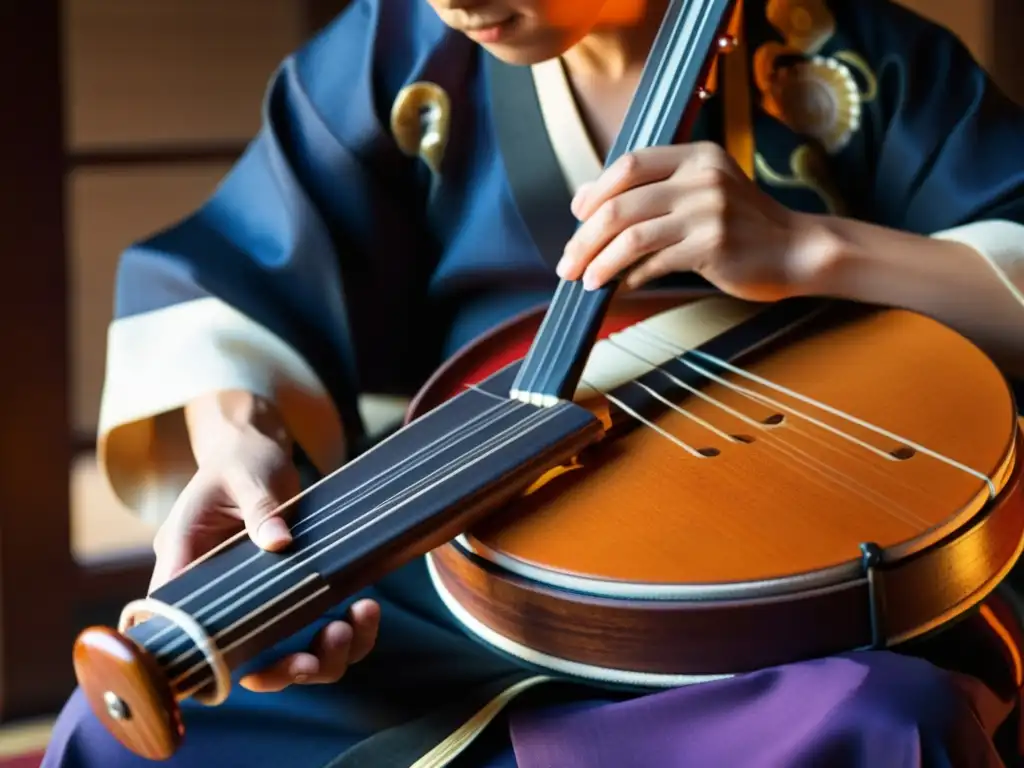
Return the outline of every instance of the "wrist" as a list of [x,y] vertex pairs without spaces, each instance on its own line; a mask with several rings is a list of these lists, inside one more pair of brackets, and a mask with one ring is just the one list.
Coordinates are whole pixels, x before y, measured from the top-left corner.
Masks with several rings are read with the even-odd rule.
[[840,296],[844,270],[849,269],[850,262],[857,261],[853,244],[831,225],[830,217],[811,214],[795,213],[792,230],[795,234],[791,246],[788,270],[792,284],[796,286],[795,294],[807,296]]
[[955,242],[949,242],[841,217],[812,215],[810,228],[825,232],[815,238],[816,255],[811,294],[886,306],[917,308],[930,306],[965,288],[971,287],[976,259],[967,247]]
[[283,419],[274,404],[265,398],[250,392],[238,390],[227,390],[208,393],[189,402],[184,409],[185,420],[194,456],[200,466],[216,459],[226,447],[247,435],[260,435],[277,443],[286,450],[290,450],[291,439]]

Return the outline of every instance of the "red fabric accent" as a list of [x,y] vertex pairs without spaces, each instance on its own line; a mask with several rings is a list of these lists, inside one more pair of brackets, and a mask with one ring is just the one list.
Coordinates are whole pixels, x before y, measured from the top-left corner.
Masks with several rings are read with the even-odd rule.
[[44,753],[35,751],[27,754],[16,756],[0,757],[0,768],[39,768],[43,759]]

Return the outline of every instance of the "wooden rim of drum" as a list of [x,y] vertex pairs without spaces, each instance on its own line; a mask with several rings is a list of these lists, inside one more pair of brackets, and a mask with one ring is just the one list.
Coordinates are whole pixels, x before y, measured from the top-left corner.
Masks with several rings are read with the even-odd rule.
[[581,662],[537,650],[507,637],[486,624],[460,603],[448,589],[433,557],[428,555],[426,562],[428,574],[436,593],[449,611],[467,631],[495,649],[537,668],[562,675],[612,685],[646,688],[671,688],[698,684],[733,677],[734,673],[710,674],[666,674],[620,669]]
[[[688,685],[766,667],[861,649],[893,647],[938,631],[982,602],[998,585],[1024,552],[1024,465],[1016,461],[1000,495],[946,542],[898,562],[883,561],[876,570],[824,588],[805,589],[777,595],[749,594],[742,599],[641,600],[586,595],[534,582],[510,573],[449,543],[427,556],[429,575],[439,596],[467,632],[498,651],[555,674],[617,685],[652,687]],[[1024,433],[1017,431],[1016,456],[1024,446]]]

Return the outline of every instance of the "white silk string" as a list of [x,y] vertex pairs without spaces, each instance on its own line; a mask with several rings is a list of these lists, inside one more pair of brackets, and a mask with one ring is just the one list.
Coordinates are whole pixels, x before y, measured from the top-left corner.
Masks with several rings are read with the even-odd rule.
[[[348,522],[338,530],[331,533],[322,541],[317,542],[313,549],[284,559],[257,577],[249,580],[204,606],[194,614],[196,619],[202,618],[208,622],[214,622],[228,614],[233,609],[230,604],[212,616],[208,616],[209,612],[228,602],[237,594],[245,591],[247,599],[253,596],[252,586],[258,582],[257,591],[262,591],[283,578],[298,567],[311,561],[327,550],[338,546],[350,537],[378,519],[380,509],[374,508],[353,521]],[[312,514],[304,523],[296,527],[296,536],[309,531],[341,513],[361,498],[365,498],[365,493],[371,493],[380,488],[381,477],[375,477]],[[800,414],[793,409],[765,396],[734,384],[688,361],[677,358],[700,374],[727,387],[739,390],[755,399],[768,403],[771,407],[803,417],[844,438],[853,441],[887,460],[893,460],[891,456],[864,442],[805,414]],[[914,445],[910,441],[906,440],[824,405],[767,381],[741,371],[773,389],[780,391],[841,416],[854,423],[858,423],[899,442],[904,445]],[[227,574],[218,577],[176,603],[177,608],[190,603],[203,593],[211,589],[235,572],[258,559],[262,553],[257,553]],[[474,428],[472,421],[464,425],[421,449],[409,458],[414,459],[427,454],[446,438],[469,431],[462,439],[470,437],[484,427],[479,425]],[[513,410],[524,405],[513,401],[502,400],[496,397],[496,404],[476,417],[486,424],[495,421],[485,417],[507,410],[507,406],[511,405]],[[682,353],[687,352],[671,342],[661,338],[654,332],[644,328],[633,327]],[[179,637],[177,641],[173,641],[160,651],[160,655],[165,655],[183,642],[187,638]],[[666,433],[667,437],[693,455],[700,456],[699,451],[679,441]],[[148,641],[151,644],[168,632],[173,631],[174,626],[166,626]],[[172,666],[179,664],[195,651],[188,650],[181,654],[171,662]],[[407,473],[426,460],[422,460],[404,465],[399,474]],[[364,527],[340,537],[335,541],[328,541],[345,533],[347,529],[362,521]],[[236,622],[224,629],[213,639],[215,641],[232,631],[240,622]],[[399,493],[381,503],[378,507],[385,509],[403,494]],[[956,463],[921,446],[918,449],[935,457],[956,464]],[[292,567],[273,578],[269,578],[271,570],[282,569],[290,565]],[[792,456],[794,451],[801,451],[783,442],[782,447]],[[726,367],[731,365],[703,353],[698,353]],[[555,409],[542,409],[533,414],[530,418],[549,413]],[[804,452],[803,463],[806,467],[808,457],[814,462],[819,461]],[[432,477],[451,469],[453,467],[445,467],[432,473]],[[185,676],[202,667],[204,662],[200,661]],[[254,611],[239,621],[248,621]],[[528,428],[526,424],[516,425],[517,429]],[[850,489],[860,495],[864,495],[855,487]],[[698,354],[697,350],[688,350],[692,354]],[[973,474],[978,474],[967,468]],[[184,678],[179,675],[179,680]],[[347,499],[349,503],[343,503]],[[652,424],[655,429],[659,428]]]
[[[210,638],[196,618],[174,606],[152,598],[146,598],[128,603],[123,610],[119,624],[120,631],[124,631],[133,624],[136,617],[146,613],[163,618],[182,630],[193,643],[203,658],[200,663],[208,666],[212,675],[214,686],[209,695],[201,701],[211,706],[219,705],[228,697],[231,686],[230,670],[225,660],[226,650],[218,648],[214,638]],[[202,684],[189,693],[194,693],[208,686],[210,681],[204,680]]]
[[[846,482],[848,476],[841,472],[842,479],[828,473],[831,468],[814,465],[822,463],[800,449],[781,439],[776,439],[770,434],[761,434],[767,441],[779,450],[781,455],[786,457],[793,463],[778,462],[783,469],[797,473],[810,483],[826,490],[832,490],[830,483],[837,485],[861,498],[887,516],[891,516],[906,524],[912,530],[918,530],[918,526],[893,512],[886,504],[895,505],[892,501],[850,478],[850,482]],[[689,449],[680,439],[644,417],[613,395],[606,394],[607,399],[646,427],[652,429],[676,444]],[[659,400],[666,403],[673,411],[684,416],[692,416],[686,410],[648,390]],[[755,426],[762,432],[773,428],[755,422]],[[909,517],[913,514],[904,508]],[[699,454],[697,458],[705,458]]]
[[[858,496],[876,507],[887,516],[893,516],[915,531],[915,524],[901,517],[885,506],[893,502],[850,478],[851,483],[829,475],[829,467],[814,466],[822,463],[800,449],[781,439],[776,438],[768,432],[773,427],[753,422],[754,426],[761,432],[766,441],[778,448],[781,453],[800,467],[780,461],[780,466],[787,470],[795,472],[811,483],[826,490],[831,490],[829,482],[838,485]],[[645,426],[652,429],[676,444],[688,448],[681,440],[638,413],[614,395],[606,394],[608,400]],[[675,412],[688,417],[693,417],[686,410],[658,395],[645,386],[644,389],[666,404]],[[696,452],[698,458],[705,457]],[[635,382],[639,387],[644,385]],[[912,516],[910,510],[905,511]]]
[[[772,407],[785,407],[766,396],[731,382],[685,359],[683,355],[692,355],[723,369],[837,417],[936,459],[973,476],[985,483],[991,498],[995,498],[997,491],[994,481],[985,474],[962,463],[876,425],[747,371],[726,361],[696,349],[685,349],[651,329],[642,329],[644,333],[648,333],[657,338],[668,347],[679,352],[677,360],[701,375],[726,387],[772,403]],[[844,433],[818,420],[817,425],[845,438]],[[809,420],[814,417],[798,414]]]
[[[822,449],[838,453],[844,457],[857,463],[865,469],[888,481],[909,491],[927,495],[926,489],[912,485],[904,480],[885,473],[879,465],[870,462],[862,455],[825,441],[818,436],[789,422],[787,428],[791,432],[814,443]],[[741,413],[682,381],[661,368],[660,372],[676,385],[703,399],[729,414],[761,430],[772,429],[775,425],[764,424]],[[793,409],[788,408],[768,398],[757,398],[736,390],[746,398],[765,406],[778,406],[776,410],[784,410],[791,415],[809,420],[813,423],[818,421]],[[839,471],[794,445],[793,450],[799,450],[811,461],[822,465],[830,471]],[[872,453],[877,453],[887,461],[894,461],[893,456],[868,445]],[[895,502],[878,494],[880,498],[884,498],[887,503]],[[672,408],[678,412],[679,406],[671,404]],[[865,486],[865,490],[876,493]]]
[[[780,411],[803,420],[826,431],[841,437],[844,441],[871,453],[887,461],[895,461],[899,460],[890,453],[833,427],[810,415],[786,405],[775,399],[715,376],[701,367],[686,361],[679,360],[701,375],[724,386],[748,399],[770,408]],[[812,432],[790,425],[789,429],[827,450],[835,452],[862,465],[866,469],[910,491],[927,495],[926,489],[912,485],[904,480],[885,473],[878,464],[870,462],[862,453],[853,451],[823,440]],[[646,342],[678,354],[683,348],[664,340],[661,336],[641,326],[634,326],[621,334],[636,332],[647,336]],[[702,398],[707,396],[691,387],[665,371],[661,371],[678,385],[687,388]]]
[[[498,411],[514,412],[526,406],[514,401],[505,400],[479,414],[455,429],[426,444],[406,458],[394,474],[378,474],[361,484],[352,488],[311,514],[291,530],[293,539],[347,511],[351,505],[380,489],[387,481],[399,478],[423,465],[431,453],[439,448],[444,441],[458,436],[467,429],[471,428],[467,436],[471,436],[490,425],[503,414],[494,415]],[[261,555],[258,553],[228,571],[215,580],[194,591],[174,604],[179,609],[213,588],[218,584],[253,563]],[[338,469],[290,499],[276,509],[266,514],[262,519],[273,517],[301,499],[345,469],[364,459],[365,455],[357,458],[344,467]],[[243,530],[189,565],[187,570],[212,557],[232,544],[247,538],[248,534]],[[169,625],[152,637],[149,642],[155,642],[174,628]],[[207,607],[215,607],[220,603],[216,602]],[[202,610],[195,615],[202,616]]]
[[[244,591],[249,599],[254,593],[251,585],[258,580],[259,586],[254,589],[257,593],[265,589],[314,559],[326,551],[342,544],[361,530],[379,520],[382,515],[373,516],[379,510],[373,509],[318,542],[315,551],[304,551],[301,557],[297,555],[287,558],[248,582],[225,594],[195,614],[193,624],[201,617],[210,623],[224,617],[234,607],[230,605],[212,617],[203,616],[211,609],[220,604],[228,601],[237,594]],[[265,603],[255,610],[249,612],[211,637],[205,637],[201,647],[200,659],[173,679],[174,686],[180,684],[209,664],[210,654],[201,649],[219,648],[218,641],[239,627],[250,621],[270,603]],[[236,639],[220,651],[216,658],[222,659],[224,654],[270,627],[285,616],[326,591],[326,586],[318,592],[305,598],[285,611],[264,622],[248,632],[244,637]],[[545,421],[553,415],[553,408],[536,411],[527,420],[509,429],[528,430],[532,428],[528,422],[534,420]],[[336,541],[326,543],[332,538],[366,517],[372,518],[363,527],[349,533]],[[166,665],[173,668],[195,654],[195,649],[187,649]],[[189,695],[206,687],[209,682],[205,677],[181,695]],[[158,655],[165,655],[187,638],[182,637],[158,651]],[[287,571],[267,580],[270,571],[284,565],[293,565]],[[432,473],[427,479],[446,476],[451,467],[445,466]],[[394,507],[388,509],[389,504],[394,501],[394,496],[378,505],[386,510],[385,515],[394,511]],[[148,644],[152,645],[157,637],[173,629],[173,625],[169,625],[155,635]],[[484,393],[495,398],[499,407],[509,403],[487,392]],[[136,606],[137,610],[145,610],[149,601],[141,601]],[[202,592],[214,585],[216,580],[204,586]],[[285,595],[277,595],[273,601],[281,601]],[[196,597],[194,592],[188,599]],[[188,637],[192,637],[192,633],[186,633]],[[257,553],[249,562],[256,559]],[[299,588],[294,586],[291,591]]]
[[[564,310],[559,300],[564,289],[572,284],[562,279],[556,288],[549,306],[554,307],[553,311],[546,312],[535,336],[539,341],[540,346],[538,350],[539,360],[527,386],[523,392],[513,389],[510,395],[513,399],[526,399],[531,392],[536,389],[537,380],[552,349],[551,339],[553,335],[563,339],[566,334],[556,332],[563,327],[563,320],[568,319],[571,328],[571,320],[576,316],[582,293],[570,298],[570,308]],[[553,316],[555,328],[548,330]]]
[[[332,550],[396,512],[440,483],[486,459],[515,436],[530,432],[551,420],[566,404],[554,407],[535,410],[524,419],[510,426],[411,484],[403,485],[399,492],[380,502],[369,510],[349,520],[315,543],[311,548],[288,556],[217,598],[194,613],[194,617],[211,623],[223,618],[236,607],[228,601],[237,595],[244,594],[246,599],[262,592]],[[239,566],[219,576],[173,605],[179,608],[222,582],[243,567],[256,561],[264,553],[258,552]],[[213,639],[218,640],[252,618],[259,611],[253,611],[220,631]],[[185,641],[185,637],[180,636],[157,651],[157,655],[166,655]],[[167,625],[146,642],[151,647],[158,639],[174,629],[174,625]],[[167,664],[174,667],[195,652],[187,650]],[[358,498],[341,508],[333,511],[328,517],[336,516],[358,502]],[[393,483],[395,475],[389,472],[380,476]],[[226,603],[225,607],[210,617],[209,612]],[[527,406],[516,403],[511,410]],[[320,514],[317,525],[325,520]],[[505,406],[516,401],[504,401]]]
[[[226,669],[225,655],[267,630],[279,621],[330,591],[330,585],[322,584],[316,591],[290,602],[281,611],[222,648],[217,641],[227,634],[226,630],[206,639],[200,647],[204,653],[204,658],[172,680],[172,687],[176,687],[205,666],[211,666],[218,691],[221,687],[220,677],[223,673],[219,667]],[[291,588],[279,594],[272,600],[262,605],[259,610],[264,610],[275,603],[285,603],[294,595],[301,594],[302,590],[312,582],[319,581],[319,577],[312,575]],[[182,693],[182,699],[191,696],[209,686],[209,681],[205,678]],[[259,611],[253,611],[231,627],[235,628],[251,618]],[[213,698],[212,700],[200,700],[200,703],[215,705],[224,699]],[[215,659],[220,666],[211,664],[211,658]]]
[[[405,458],[401,464],[387,473],[381,473],[348,490],[311,514],[291,529],[293,539],[328,522],[346,511],[353,505],[396,479],[403,477],[422,466],[447,441],[461,436],[470,437],[487,428],[506,413],[496,413],[503,410],[510,413],[523,408],[525,404],[505,400],[478,414],[455,429],[426,444]],[[340,468],[266,515],[261,520],[278,515],[286,508],[310,493],[317,487],[341,472],[345,468]],[[220,580],[213,580],[176,603],[180,607],[189,603],[217,585]],[[193,562],[191,568],[221,550],[231,543],[242,540],[248,535],[245,531],[241,531],[214,551]],[[252,563],[258,554],[222,574],[221,579],[227,579]],[[361,460],[362,456],[349,463],[347,468]]]
[[[781,437],[780,428],[762,423],[742,413],[673,375],[633,350],[611,340],[623,352],[650,364],[674,384],[760,432],[765,440],[788,458],[829,481],[860,497],[886,515],[894,517],[914,529],[928,523],[915,515],[913,511],[896,501],[876,491],[840,469],[831,465]],[[632,382],[677,413],[691,419],[697,419],[692,414],[640,382]],[[895,460],[888,454],[868,445],[865,446],[890,461]],[[771,407],[797,415],[801,415],[774,402]],[[648,420],[642,420],[645,426],[654,426],[660,434],[665,432]],[[620,407],[624,406],[606,393],[606,397]],[[828,487],[815,478],[813,482],[824,487]],[[729,436],[725,436],[733,442],[743,442]],[[904,513],[905,517],[895,513],[894,508]],[[635,418],[640,418],[636,413],[629,412]],[[783,467],[793,469],[783,462]]]
[[[990,478],[960,463],[876,426],[748,372],[699,350],[687,350],[647,328],[635,326],[629,330],[646,336],[649,343],[661,344],[679,355],[676,359],[706,378],[739,393],[752,400],[798,417],[851,443],[887,461],[896,460],[892,455],[814,417],[779,402],[775,399],[732,382],[682,357],[687,354],[698,357],[707,362],[895,441],[979,478],[987,484],[990,494],[995,494],[994,483]],[[526,405],[514,400],[506,400],[480,389],[473,388],[496,399],[495,404],[466,423],[418,450],[399,465],[397,474],[374,476],[308,516],[291,533],[296,538],[327,522],[393,480],[421,466],[441,443],[454,438],[468,439],[502,416]],[[284,559],[199,609],[193,616],[211,623],[226,616],[235,607],[228,601],[244,591],[247,599],[253,597],[253,585],[258,585],[255,591],[260,592],[363,530],[394,510],[387,507],[408,492],[408,486],[401,491],[317,542],[311,549]],[[914,517],[911,511],[878,494],[855,479],[772,434],[768,440],[794,461],[814,473],[808,479],[820,485],[822,475],[827,481],[841,486],[910,526],[914,525],[891,508],[897,506],[910,517]],[[173,606],[177,611],[257,559],[264,553],[258,552],[247,560],[176,602]],[[676,384],[764,432],[766,427],[662,370]],[[704,454],[654,424],[631,412],[636,417],[694,457],[704,458]],[[674,410],[728,440],[735,440],[704,420],[659,397]],[[210,640],[214,643],[257,614],[261,608],[226,627]],[[528,422],[544,414],[550,416],[556,408],[546,408],[535,413],[515,426],[516,430],[529,429]],[[164,656],[187,640],[190,633],[186,632],[157,652]],[[181,628],[174,622],[156,633],[146,644],[151,645],[168,633]],[[201,660],[175,679],[179,683],[201,668],[207,661]],[[287,507],[336,474],[340,469],[281,506]],[[420,486],[454,467],[445,466],[413,485]],[[191,648],[173,659],[169,666],[175,666],[196,652]],[[243,531],[213,551],[218,551],[247,536]],[[246,640],[282,617],[278,616],[248,634]],[[498,435],[472,451],[485,451]],[[330,541],[358,523],[364,524],[334,541]],[[291,567],[269,580],[270,571]],[[612,343],[629,353],[639,356],[613,339]],[[613,398],[618,406],[630,413],[629,407]],[[209,612],[226,603],[225,607],[210,617]],[[141,611],[144,607],[145,599],[134,605]],[[280,514],[280,508],[266,516]],[[196,690],[209,684],[203,681]],[[654,391],[647,388],[649,393],[658,396]],[[642,382],[632,382],[643,388]]]
[[[803,472],[799,473],[821,487],[828,488],[828,482],[838,485],[869,503],[887,516],[894,517],[912,528],[928,524],[909,509],[895,500],[876,491],[840,469],[831,465],[785,439],[779,427],[765,424],[742,413],[673,375],[627,347],[616,344],[623,352],[650,364],[675,385],[760,432],[765,441],[778,450],[790,460],[809,470],[813,475]],[[633,382],[674,411],[690,419],[697,419],[694,415],[640,382]],[[609,399],[620,407],[625,405],[606,393]],[[781,462],[783,468],[795,470],[791,465]],[[649,420],[641,419],[645,426],[653,426]],[[732,442],[742,442],[730,436],[725,436]],[[893,460],[890,455],[880,452],[886,459]],[[896,513],[893,508],[900,510],[905,517]],[[716,433],[723,434],[719,429],[713,428]],[[640,418],[637,414],[629,412],[635,418]],[[821,483],[822,476],[827,482]],[[664,435],[664,430],[658,429]]]

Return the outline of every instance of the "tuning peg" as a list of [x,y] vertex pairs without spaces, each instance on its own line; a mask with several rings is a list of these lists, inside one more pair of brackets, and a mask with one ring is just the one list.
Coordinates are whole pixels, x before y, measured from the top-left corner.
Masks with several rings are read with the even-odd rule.
[[717,40],[717,45],[719,52],[726,54],[730,53],[736,49],[738,42],[736,36],[729,34],[723,34]]

